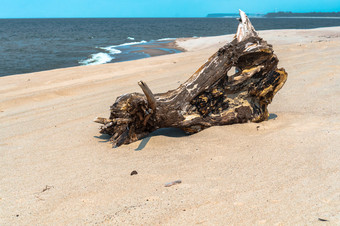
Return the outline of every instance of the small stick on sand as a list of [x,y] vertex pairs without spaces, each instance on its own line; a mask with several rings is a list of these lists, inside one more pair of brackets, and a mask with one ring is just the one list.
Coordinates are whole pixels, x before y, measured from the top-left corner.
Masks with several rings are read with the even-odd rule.
[[174,185],[182,183],[182,181],[180,180],[175,180],[177,181],[173,181],[165,184],[165,187],[170,187]]

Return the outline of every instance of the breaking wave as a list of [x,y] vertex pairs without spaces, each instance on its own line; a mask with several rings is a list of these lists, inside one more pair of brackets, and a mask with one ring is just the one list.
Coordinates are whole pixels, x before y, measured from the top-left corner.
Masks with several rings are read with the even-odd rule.
[[79,61],[79,64],[84,65],[93,65],[104,64],[110,62],[110,61],[115,58],[109,55],[110,54],[99,52],[101,53],[91,54],[91,55],[89,59],[87,59]]
[[106,47],[101,47],[99,48],[107,51],[111,54],[118,54],[122,53],[122,51],[114,48],[117,46],[110,46]]
[[84,60],[79,61],[79,64],[84,65],[92,65],[105,64],[116,58],[113,55],[122,53],[122,51],[118,49],[117,48],[125,46],[135,45],[140,44],[147,43],[147,41],[143,40],[139,42],[131,42],[125,43],[118,45],[109,46],[105,47],[98,47],[96,48],[101,49],[105,51],[106,52],[101,52],[93,54],[91,54],[89,58]]
[[138,44],[147,43],[147,41],[143,40],[139,42],[132,42],[124,43],[119,45],[113,46],[111,47],[118,47],[123,46],[134,45]]
[[158,41],[167,41],[174,40],[177,38],[162,38],[160,39],[156,40]]

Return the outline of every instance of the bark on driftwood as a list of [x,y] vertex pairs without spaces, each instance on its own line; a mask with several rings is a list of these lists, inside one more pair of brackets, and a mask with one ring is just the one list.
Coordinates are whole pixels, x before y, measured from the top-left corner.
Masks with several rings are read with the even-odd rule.
[[278,59],[274,53],[271,45],[258,36],[256,32],[245,13],[240,10],[240,22],[234,40],[221,48],[184,83],[174,90],[154,95],[143,80],[138,83],[144,94],[132,93],[119,96],[111,107],[111,113],[109,119],[96,117],[95,122],[103,124],[100,133],[111,135],[113,146],[117,147],[123,144],[128,144],[146,136],[159,128],[172,127],[180,128],[188,133],[195,133],[212,126],[250,122],[259,122],[267,119],[269,115],[267,108],[274,96],[284,84],[287,78],[287,74],[283,68],[277,69]]

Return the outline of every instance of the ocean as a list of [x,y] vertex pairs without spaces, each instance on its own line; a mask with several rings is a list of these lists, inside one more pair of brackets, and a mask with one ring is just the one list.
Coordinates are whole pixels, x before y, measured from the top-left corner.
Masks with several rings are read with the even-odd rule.
[[[178,49],[163,46],[176,38],[185,37],[196,37],[232,34],[236,32],[238,21],[234,18],[82,18],[80,19],[0,19],[0,76],[5,76],[75,66],[111,63],[139,59],[152,56],[144,49],[151,48],[157,49],[164,54],[179,53]],[[340,26],[340,19],[317,18],[250,18],[256,30],[279,29],[303,29],[333,26]]]

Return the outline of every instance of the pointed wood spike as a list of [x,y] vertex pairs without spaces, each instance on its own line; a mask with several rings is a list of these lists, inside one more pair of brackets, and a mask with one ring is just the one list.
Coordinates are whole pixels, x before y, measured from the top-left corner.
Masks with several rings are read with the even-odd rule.
[[249,19],[245,13],[241,10],[239,10],[240,20],[237,31],[236,36],[238,42],[240,42],[252,36],[257,37],[258,35],[256,31],[252,25]]
[[138,84],[141,88],[145,95],[147,99],[149,106],[153,111],[153,113],[156,109],[156,100],[152,92],[145,82],[141,81],[139,82],[138,83]]

